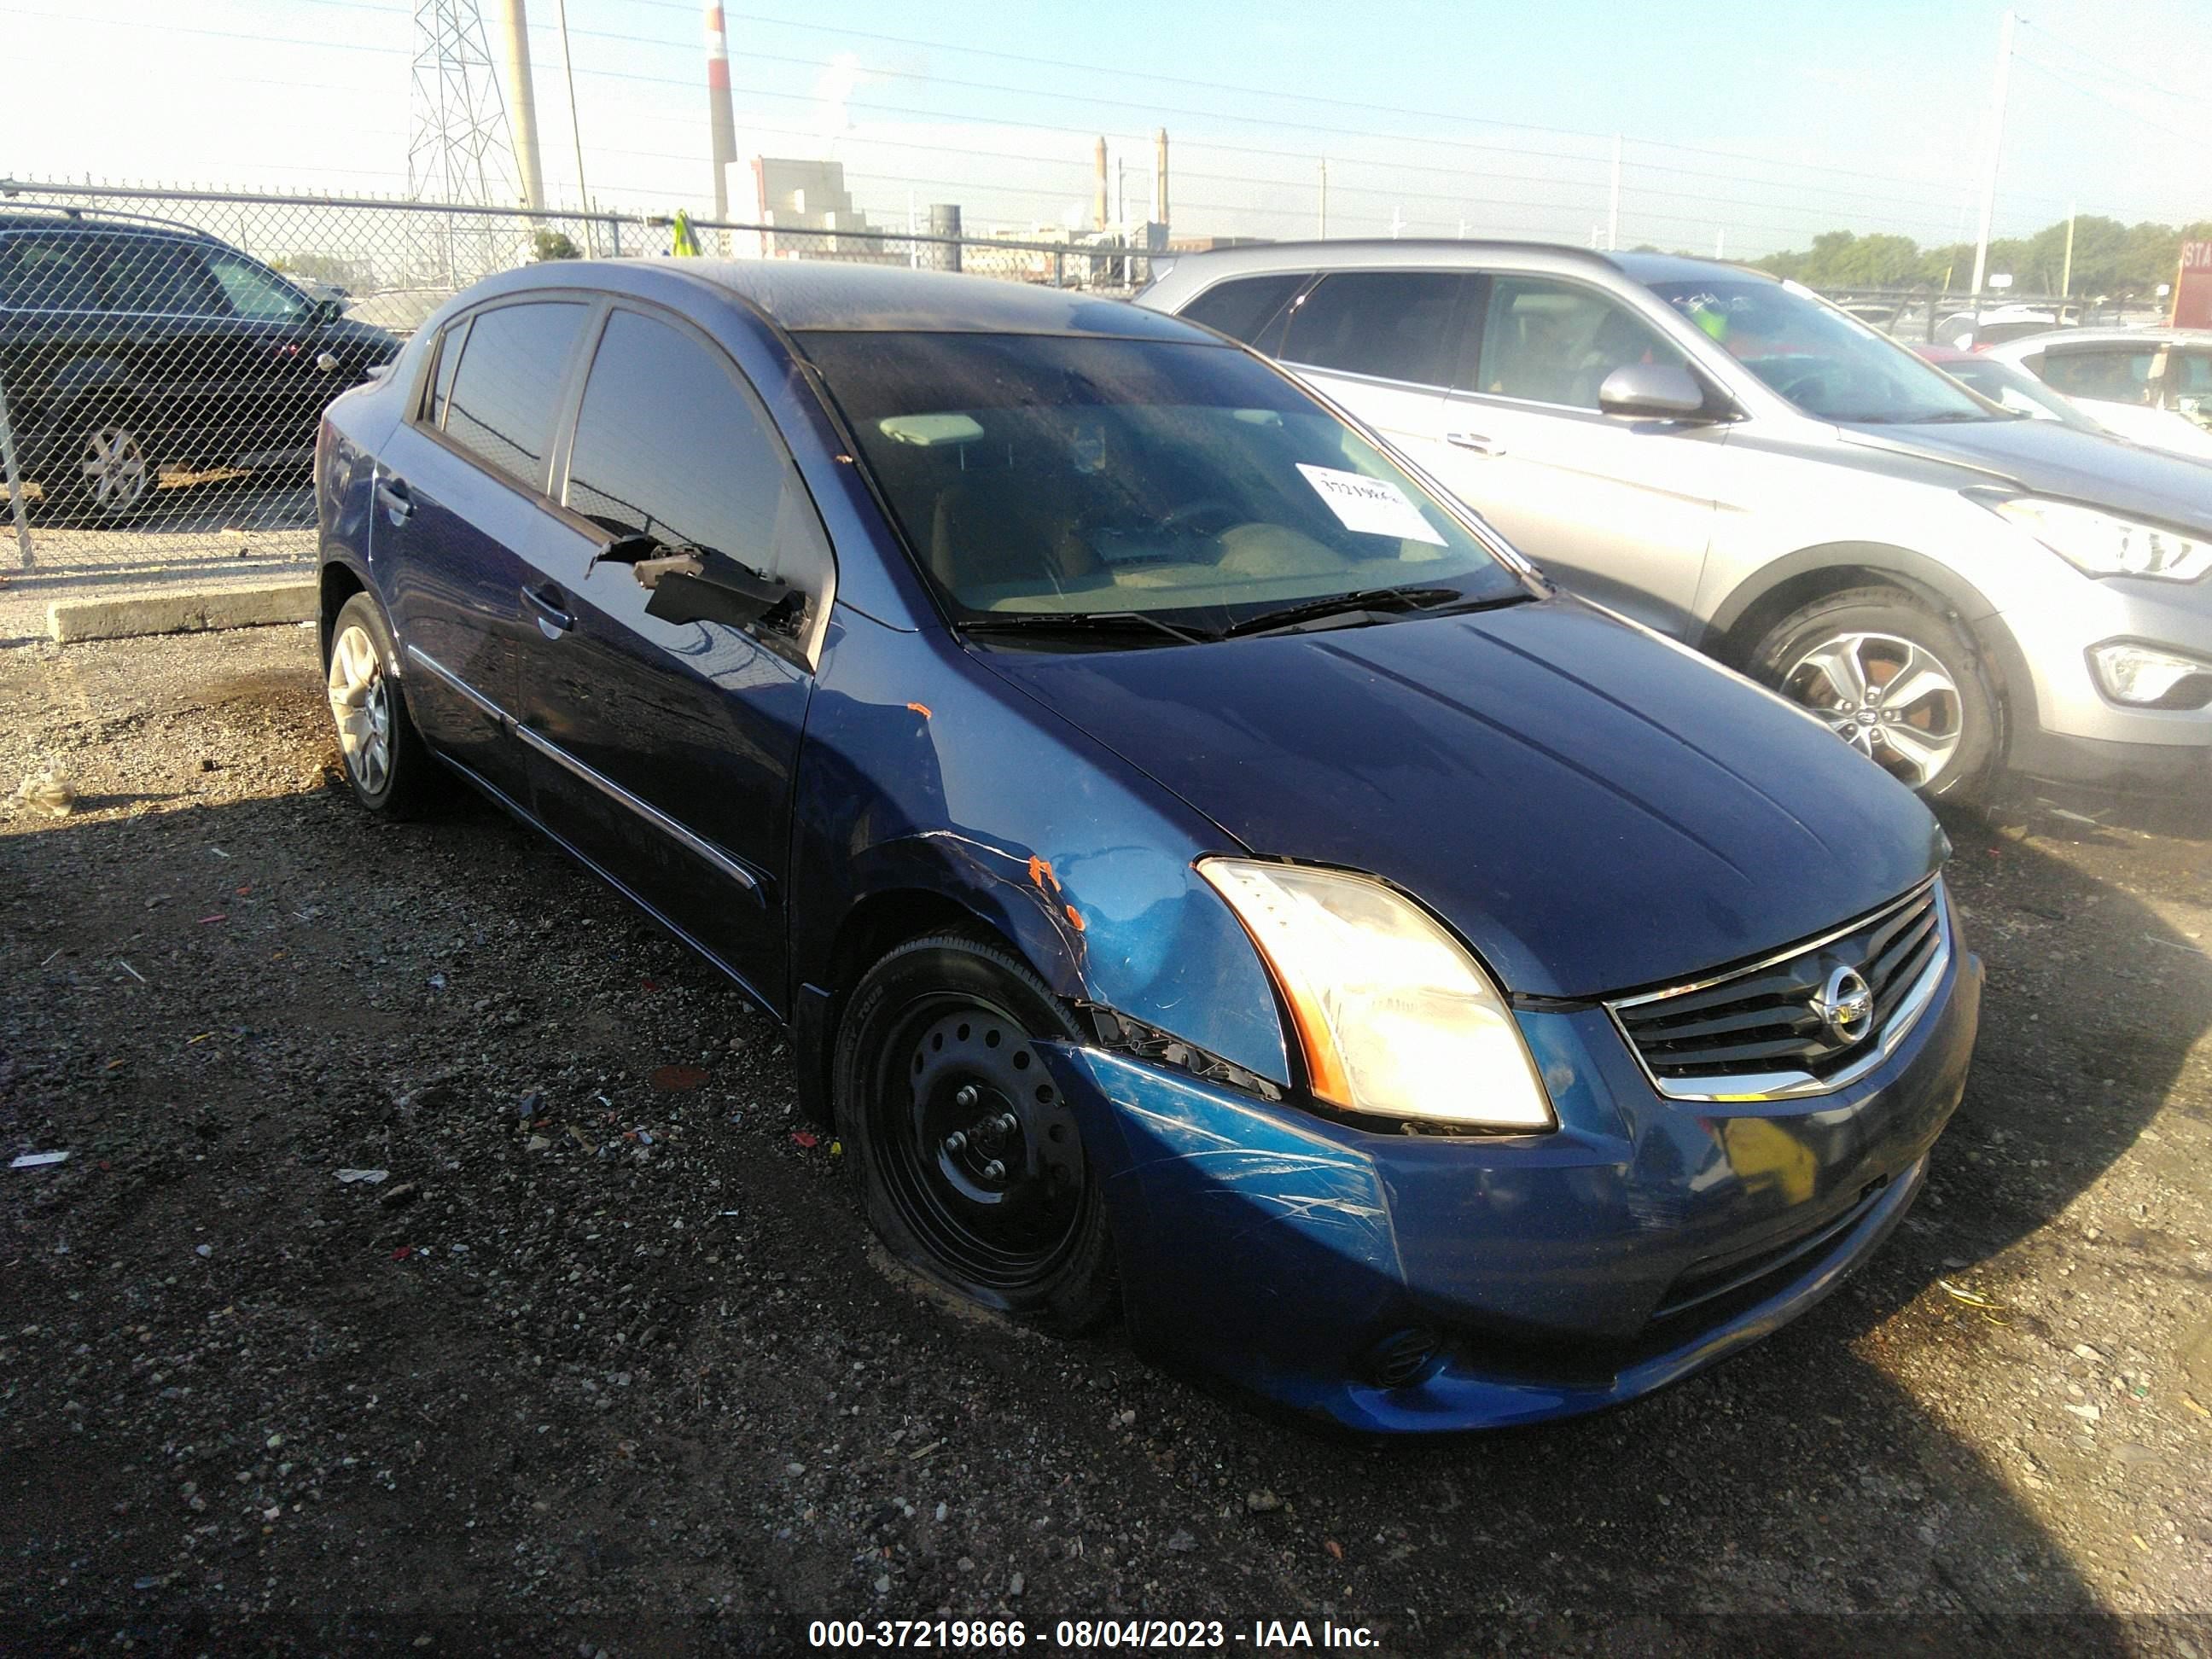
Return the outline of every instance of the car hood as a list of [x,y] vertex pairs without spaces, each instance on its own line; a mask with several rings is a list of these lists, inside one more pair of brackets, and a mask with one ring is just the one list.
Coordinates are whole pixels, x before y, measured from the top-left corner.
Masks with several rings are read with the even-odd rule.
[[1893,898],[1938,866],[1946,844],[1931,816],[1911,793],[1792,707],[1663,638],[1565,596],[1491,611],[1200,645],[1069,654],[992,650],[990,667],[1118,753],[1220,827],[1224,847],[1375,872],[1418,896],[1456,927],[1515,993],[1577,998],[1674,980],[1804,939]]
[[1948,423],[1842,428],[1847,442],[1969,467],[2028,492],[2081,501],[2118,512],[2212,532],[2212,467],[2186,457],[2138,445],[2122,438],[2070,429],[2053,422],[2023,419]]

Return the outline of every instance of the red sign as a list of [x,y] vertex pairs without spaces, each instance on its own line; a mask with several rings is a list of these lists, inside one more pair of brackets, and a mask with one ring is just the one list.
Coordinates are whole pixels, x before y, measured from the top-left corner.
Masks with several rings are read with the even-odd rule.
[[2174,290],[2171,320],[2175,326],[2212,329],[2212,241],[2195,240],[2184,243]]

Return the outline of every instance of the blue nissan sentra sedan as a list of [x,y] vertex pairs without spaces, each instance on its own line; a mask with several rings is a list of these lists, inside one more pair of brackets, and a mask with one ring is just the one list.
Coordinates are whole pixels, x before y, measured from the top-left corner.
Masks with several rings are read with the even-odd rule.
[[842,1136],[868,1218],[896,1255],[974,1302],[1067,1333],[1121,1316],[1148,1351],[1361,1431],[1460,1430],[1566,1415],[1636,1396],[1757,1340],[1823,1296],[1898,1224],[1966,1080],[1982,978],[1944,894],[1942,831],[1911,794],[1798,710],[1650,633],[1566,595],[1364,429],[1244,349],[1189,323],[1079,295],[888,268],[691,262],[550,264],[487,280],[434,316],[383,380],[331,405],[318,449],[324,661],[346,770],[364,808],[410,814],[455,774],[545,832],[722,969],[788,1029],[805,1101]]

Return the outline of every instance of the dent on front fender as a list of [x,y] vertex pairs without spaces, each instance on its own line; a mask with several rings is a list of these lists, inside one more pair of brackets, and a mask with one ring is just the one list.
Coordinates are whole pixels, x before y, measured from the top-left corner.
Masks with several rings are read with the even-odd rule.
[[1201,854],[1219,849],[1219,833],[1085,736],[972,669],[943,634],[898,631],[842,609],[834,623],[810,714],[793,820],[793,966],[798,979],[824,985],[840,923],[863,900],[886,893],[925,893],[957,904],[1010,939],[1061,997],[1115,1009],[1275,1083],[1287,1084],[1289,1069],[1272,986],[1241,925],[1192,866]]

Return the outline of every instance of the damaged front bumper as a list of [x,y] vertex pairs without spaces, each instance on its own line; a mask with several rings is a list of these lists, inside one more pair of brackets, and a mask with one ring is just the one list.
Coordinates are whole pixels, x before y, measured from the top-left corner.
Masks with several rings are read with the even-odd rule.
[[1282,1405],[1363,1431],[1401,1432],[1495,1427],[1589,1412],[1663,1386],[1770,1333],[1824,1296],[1896,1226],[1923,1182],[1928,1152],[1962,1094],[1977,1021],[1982,972],[1978,958],[1957,951],[1927,1016],[1883,1065],[1846,1089],[1814,1099],[1741,1104],[1670,1103],[1655,1093],[1601,1009],[1522,1013],[1522,1026],[1553,1095],[1561,1127],[1547,1134],[1455,1136],[1380,1132],[1263,1099],[1150,1060],[1072,1043],[1053,1048],[1047,1060],[1076,1109],[1114,1228],[1132,1335],[1158,1358],[1211,1371]]

